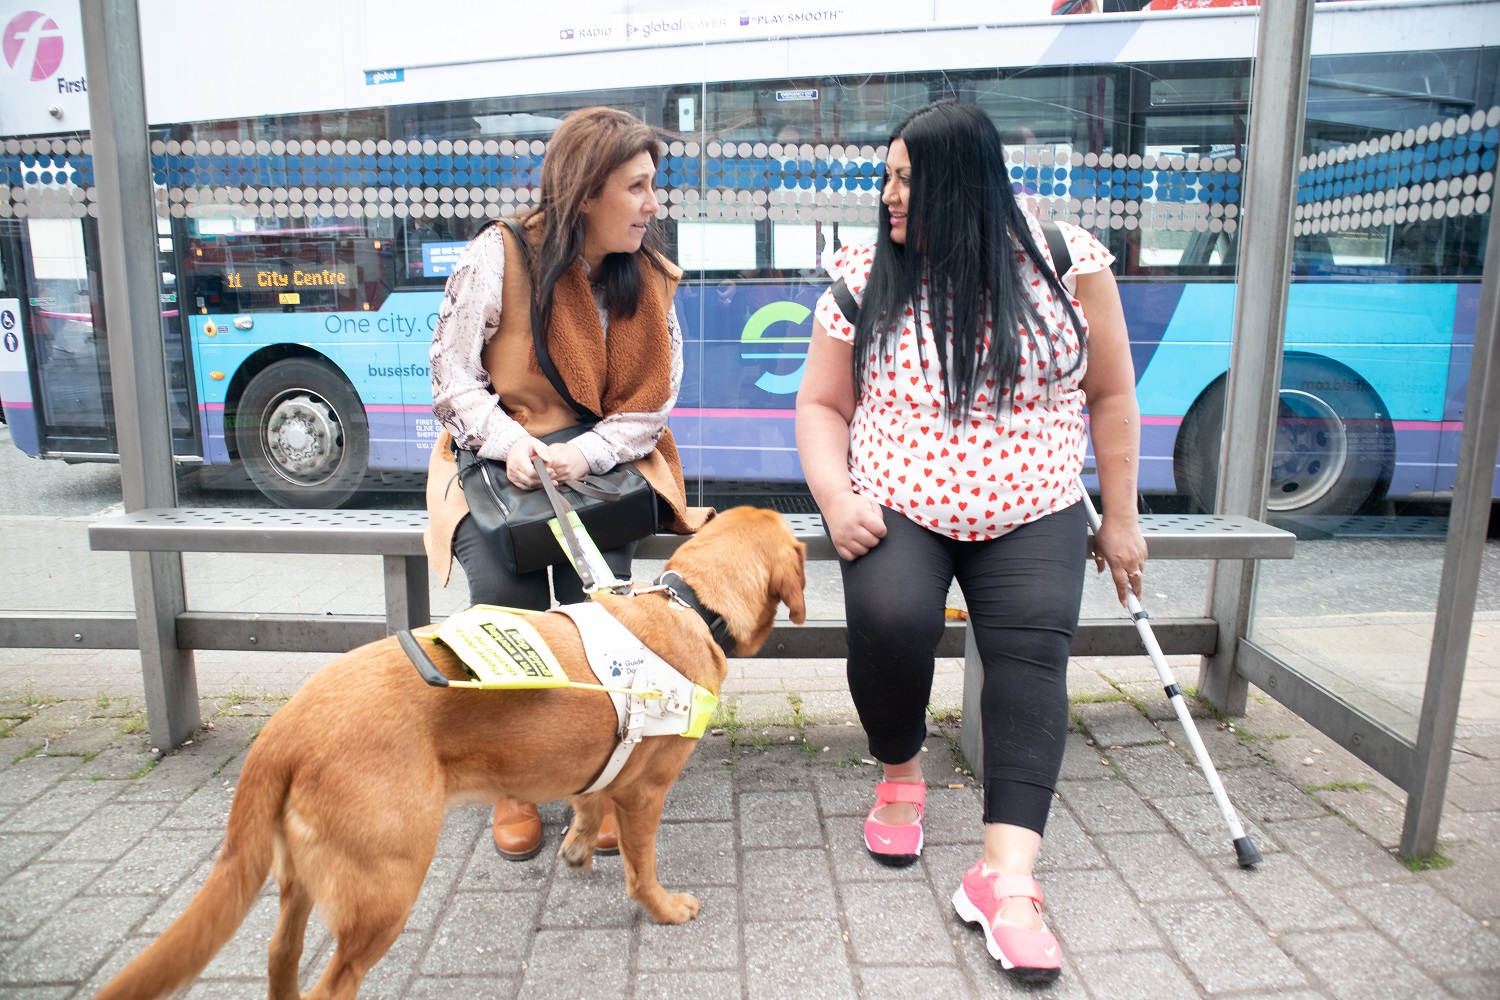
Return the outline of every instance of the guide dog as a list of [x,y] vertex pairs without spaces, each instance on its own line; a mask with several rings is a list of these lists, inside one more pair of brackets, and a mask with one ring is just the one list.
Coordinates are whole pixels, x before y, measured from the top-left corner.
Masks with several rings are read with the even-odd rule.
[[[280,885],[280,917],[269,947],[269,996],[274,1000],[300,998],[298,975],[307,920],[315,904],[338,945],[308,999],[353,998],[365,974],[399,937],[433,857],[447,806],[503,800],[546,801],[568,797],[576,815],[559,853],[572,868],[590,867],[605,793],[583,794],[616,746],[617,716],[608,694],[579,690],[482,691],[428,686],[393,637],[347,652],[319,671],[266,725],[249,751],[239,778],[220,855],[198,894],[172,924],[98,994],[99,1000],[164,997],[197,976],[241,924],[270,871]],[[805,547],[776,512],[744,507],[724,512],[683,544],[667,563],[727,625],[735,655],[751,656],[764,644],[781,602],[798,625],[805,621]],[[665,797],[698,741],[678,736],[653,736],[643,740],[606,791],[615,805],[627,892],[659,923],[682,923],[697,915],[700,902],[690,894],[667,892],[656,879],[655,839]],[[702,616],[674,605],[668,595],[604,596],[600,602],[643,642],[692,681],[717,694],[727,672],[726,658]],[[556,613],[527,614],[573,681],[594,680],[571,619]],[[448,649],[429,643],[435,663],[451,680],[464,678],[462,667]]]

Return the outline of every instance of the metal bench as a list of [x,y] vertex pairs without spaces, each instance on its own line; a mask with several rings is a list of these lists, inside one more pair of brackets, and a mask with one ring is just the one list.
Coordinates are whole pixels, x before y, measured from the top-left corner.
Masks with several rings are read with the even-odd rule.
[[[385,615],[301,615],[186,611],[177,617],[177,645],[179,649],[341,652],[397,631],[430,623],[429,570],[422,542],[426,511],[271,510],[174,508],[145,510],[106,518],[89,525],[91,549],[142,552],[190,552],[379,555],[384,561]],[[1142,525],[1151,559],[1247,560],[1292,558],[1296,538],[1289,532],[1247,518],[1198,515],[1142,515]],[[798,626],[783,624],[776,626],[759,656],[795,658],[841,658],[846,654],[844,621],[820,620]],[[1134,625],[1123,614],[1117,619],[1082,620],[1072,648],[1075,655],[1133,655],[1141,651]],[[1210,617],[1154,619],[1153,628],[1164,653],[1212,655],[1218,645],[1218,624]],[[981,674],[963,621],[949,622],[936,653],[966,658],[965,708],[979,695]],[[837,558],[818,514],[784,514],[814,561]],[[636,558],[665,560],[687,536],[657,535],[641,541]]]
[[[299,555],[377,555],[384,559],[387,615],[264,615],[260,613],[184,612],[177,616],[177,649],[254,649],[258,651],[341,652],[432,621],[428,561],[421,537],[429,518],[425,511],[276,510],[206,510],[202,508],[166,508],[108,517],[88,526],[91,549],[154,552],[295,553]],[[1182,514],[1145,514],[1141,523],[1151,559],[1291,559],[1296,535],[1244,517],[1188,516]],[[760,652],[761,657],[840,658],[846,653],[844,621],[811,621],[804,625],[777,624]],[[1134,625],[1123,615],[1116,619],[1084,619],[1074,637],[1073,655],[1134,655],[1142,651]],[[1158,642],[1167,654],[1212,654],[1218,646],[1218,624],[1211,618],[1168,618],[1153,622]],[[937,648],[941,657],[965,657],[964,714],[976,714],[985,677],[964,621],[949,623]],[[837,559],[818,514],[784,514],[811,559]],[[636,548],[637,559],[665,559],[685,540],[684,535],[653,535]],[[174,709],[164,707],[165,717],[150,722],[154,732],[186,733],[195,723],[171,719]],[[980,732],[972,726],[963,733],[963,749],[977,770],[981,765]]]
[[[186,611],[178,620],[178,647],[194,649],[340,652],[391,633],[431,622],[427,561],[421,540],[427,513],[419,511],[273,510],[176,508],[143,510],[99,520],[88,527],[91,549],[129,551],[380,555],[384,561],[386,615],[316,616]],[[1195,515],[1143,515],[1142,524],[1152,559],[1282,559],[1292,557],[1295,540],[1292,533],[1244,518]],[[761,655],[800,658],[844,656],[844,622],[823,620],[802,626],[778,625]],[[1085,620],[1073,645],[1076,655],[1121,655],[1139,651],[1132,623],[1122,616],[1119,620]],[[1154,623],[1160,643],[1167,653],[1208,654],[1214,651],[1218,633],[1212,618],[1176,618]],[[817,514],[784,514],[808,549],[808,559],[831,560],[836,557]],[[665,559],[686,536],[659,535],[642,540],[637,558]],[[965,624],[952,622],[937,652],[943,656],[963,655]]]

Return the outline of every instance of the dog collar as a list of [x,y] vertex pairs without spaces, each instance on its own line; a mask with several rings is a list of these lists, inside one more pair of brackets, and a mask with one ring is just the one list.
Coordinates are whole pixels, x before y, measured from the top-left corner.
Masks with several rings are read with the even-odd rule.
[[692,588],[676,571],[667,570],[654,579],[649,592],[658,590],[665,591],[671,599],[696,612],[708,627],[713,638],[727,656],[734,657],[737,644],[729,630],[729,624],[722,615],[707,607]]

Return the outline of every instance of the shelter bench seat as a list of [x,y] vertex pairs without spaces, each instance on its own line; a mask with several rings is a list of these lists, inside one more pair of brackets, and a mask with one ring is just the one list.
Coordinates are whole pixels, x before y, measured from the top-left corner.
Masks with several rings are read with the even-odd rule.
[[[338,652],[431,621],[428,564],[422,542],[426,511],[154,508],[105,518],[90,525],[88,535],[91,549],[142,552],[282,553],[308,555],[380,555],[384,563],[385,615],[326,616],[188,611],[178,617],[178,646],[187,649]],[[1140,518],[1151,559],[1247,560],[1291,558],[1296,540],[1291,533],[1248,518],[1206,515],[1146,514]],[[760,655],[768,657],[841,658],[845,653],[843,621],[820,620],[801,626],[778,624]],[[1134,626],[1122,612],[1118,620],[1084,619],[1073,644],[1074,655],[1130,655],[1140,651]],[[1153,619],[1157,639],[1167,654],[1211,654],[1216,650],[1216,624],[1209,618]],[[834,560],[836,555],[818,514],[783,514],[808,550],[808,560]],[[642,540],[635,555],[639,559],[666,559],[688,536],[660,534]],[[963,655],[966,624],[950,621],[937,653],[941,656]]]
[[[154,508],[108,517],[89,525],[91,549],[142,552],[282,553],[309,555],[380,555],[384,563],[385,615],[301,615],[186,611],[176,618],[177,646],[181,649],[341,652],[398,631],[430,623],[429,570],[422,539],[427,520],[426,511]],[[1292,558],[1296,538],[1288,532],[1245,517],[1150,514],[1140,516],[1151,559],[1245,560]],[[818,620],[799,626],[779,622],[759,655],[780,658],[842,658],[846,653],[844,621]],[[1135,655],[1142,651],[1133,622],[1122,612],[1117,619],[1084,619],[1071,647],[1074,655]],[[1165,654],[1213,654],[1218,644],[1218,624],[1210,617],[1153,619],[1153,629]],[[964,708],[976,705],[983,677],[964,621],[949,621],[936,653],[945,657],[966,656]],[[837,559],[818,514],[784,514],[811,560]],[[642,540],[635,555],[640,559],[666,559],[688,536],[660,534]]]

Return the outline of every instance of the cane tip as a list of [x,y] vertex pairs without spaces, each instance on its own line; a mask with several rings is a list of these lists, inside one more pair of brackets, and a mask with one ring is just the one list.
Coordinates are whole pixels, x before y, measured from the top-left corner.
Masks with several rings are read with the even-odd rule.
[[1245,835],[1233,841],[1239,866],[1243,868],[1251,868],[1262,861],[1262,856],[1251,840],[1249,836]]

